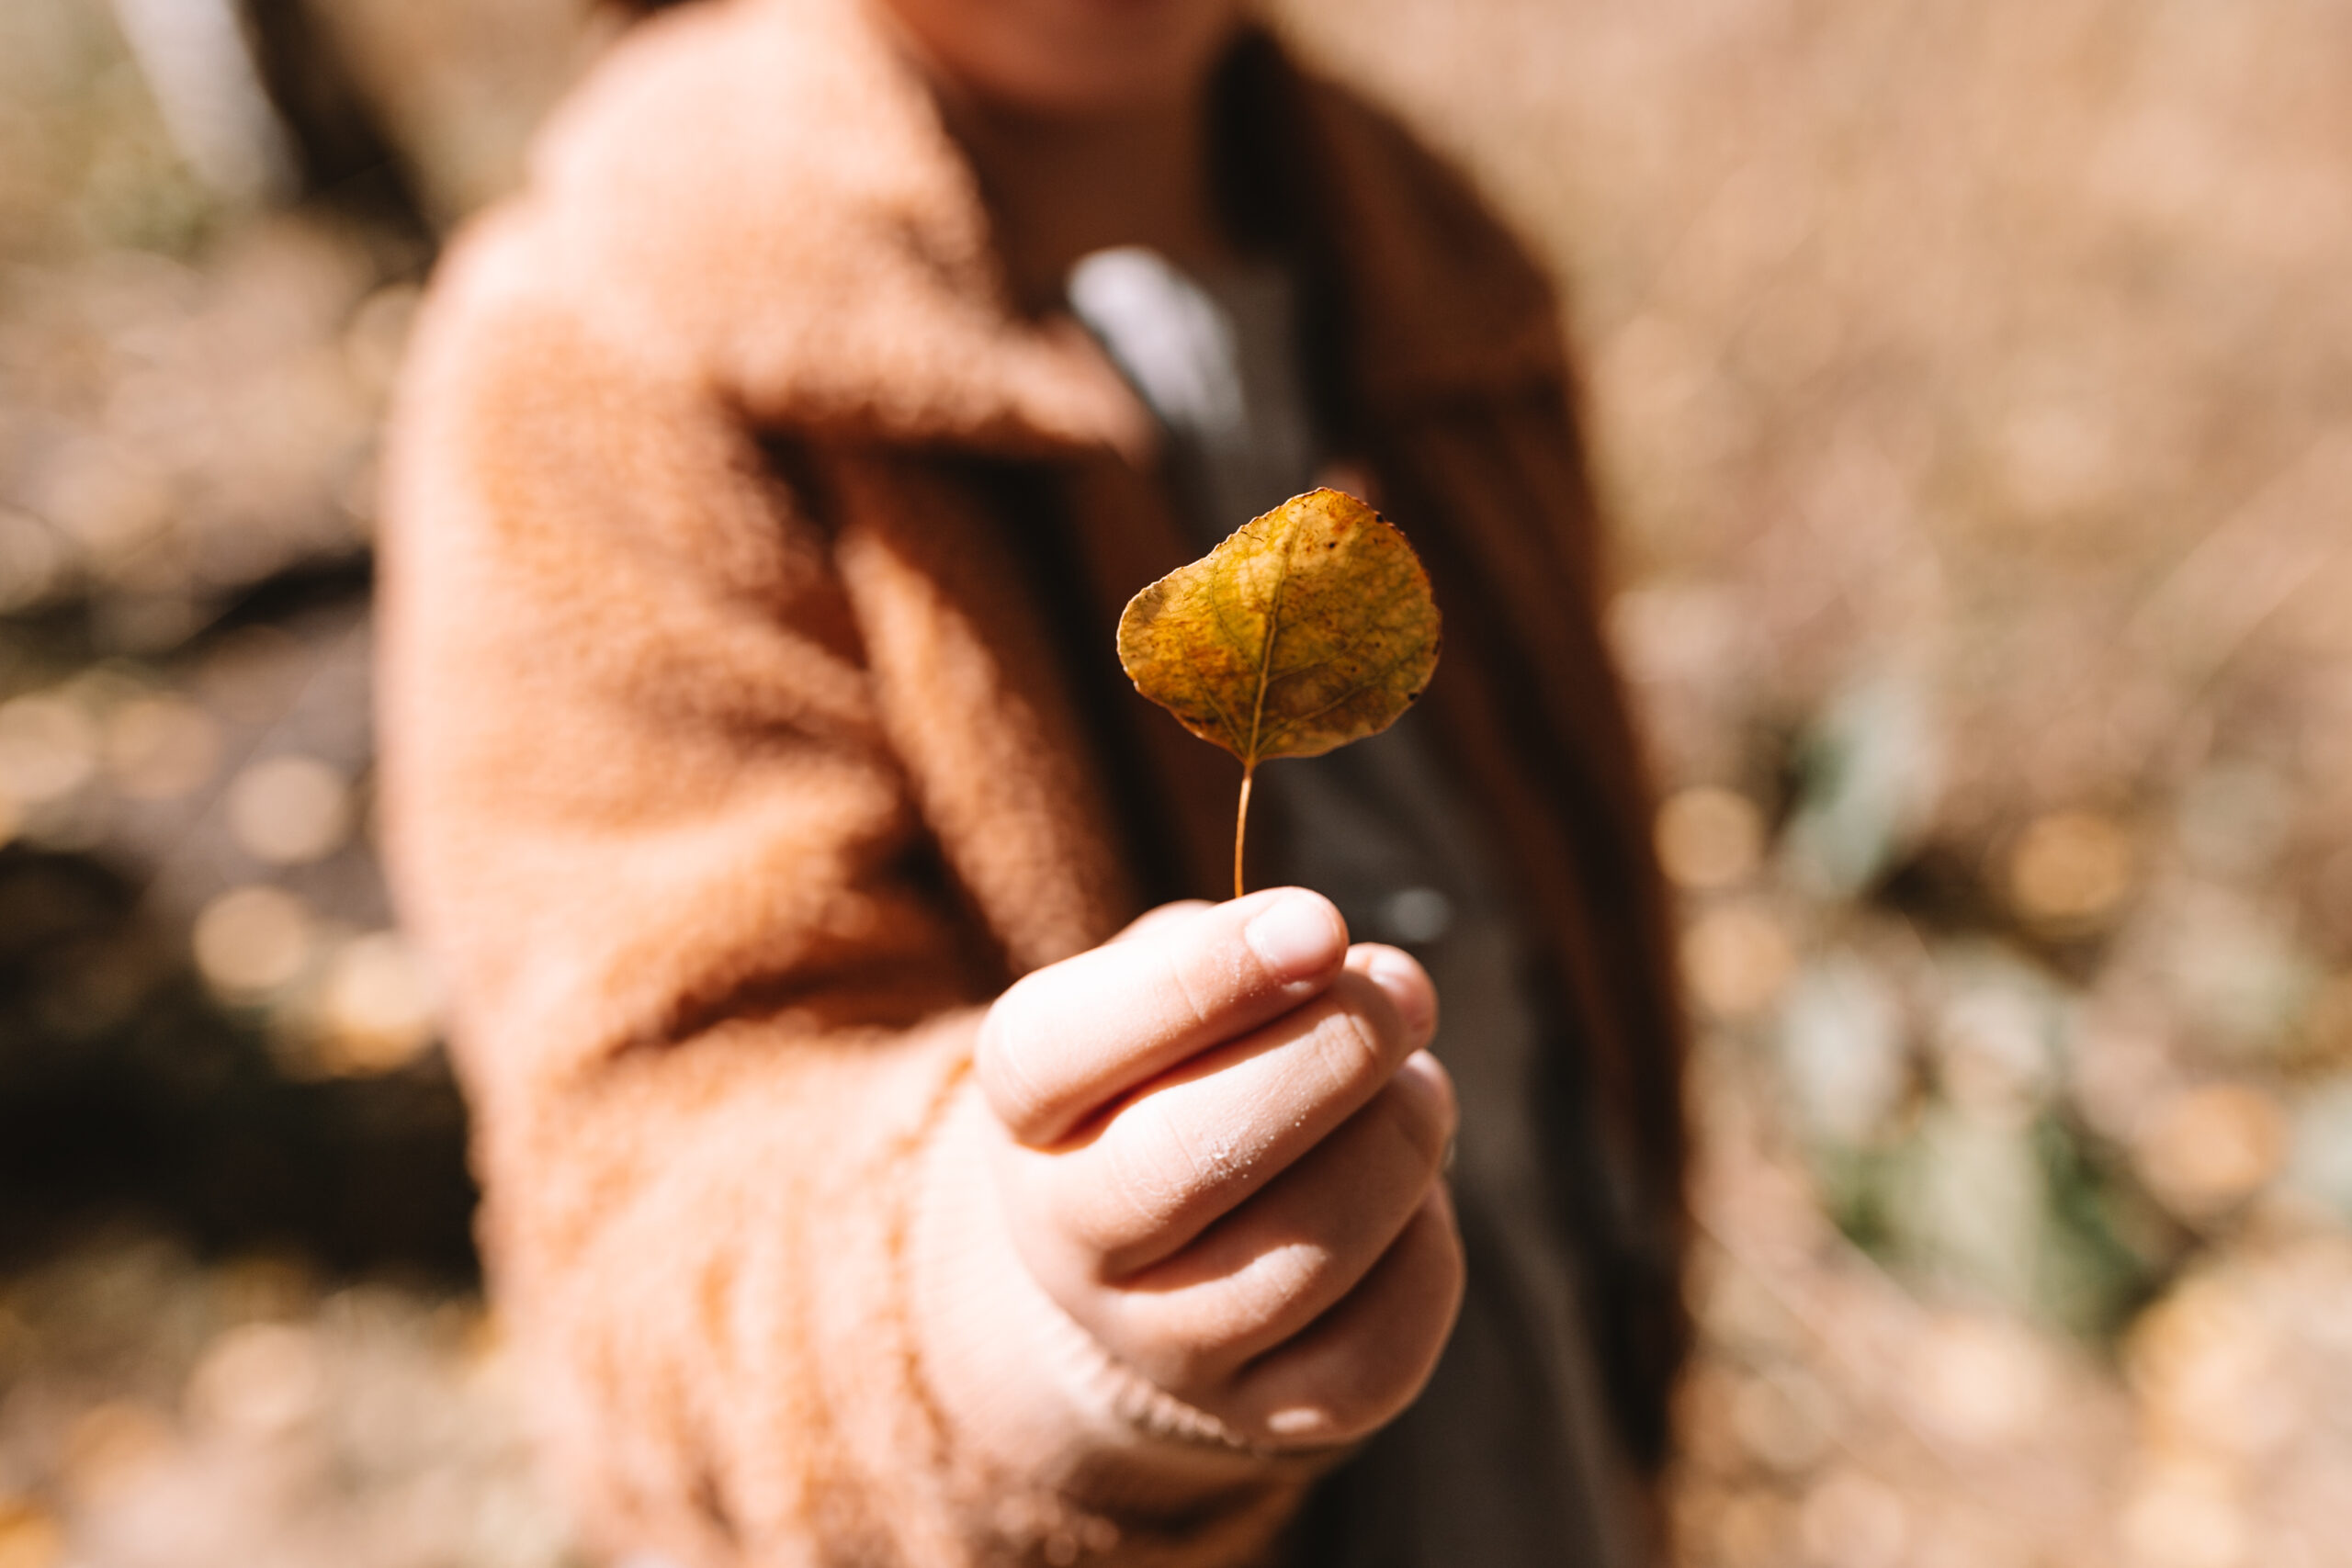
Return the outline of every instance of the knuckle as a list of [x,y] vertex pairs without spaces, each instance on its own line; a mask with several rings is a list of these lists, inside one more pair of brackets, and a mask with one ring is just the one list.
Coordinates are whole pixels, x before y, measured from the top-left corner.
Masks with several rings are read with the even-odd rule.
[[1317,1365],[1314,1378],[1284,1402],[1294,1413],[1312,1413],[1312,1418],[1295,1432],[1273,1431],[1278,1439],[1312,1430],[1321,1441],[1353,1441],[1392,1420],[1420,1390],[1453,1325],[1460,1303],[1464,1276],[1459,1238],[1441,1204],[1426,1204],[1392,1248],[1395,1271],[1387,1282],[1389,1312],[1353,1325],[1345,1343]]
[[1401,1090],[1392,1085],[1376,1102],[1389,1125],[1403,1143],[1414,1166],[1433,1171],[1442,1158],[1447,1143],[1453,1135],[1453,1119],[1447,1106],[1433,1099]]
[[999,1120],[1017,1133],[1034,1129],[1044,1121],[1051,1110],[1051,1093],[1038,1078],[1032,1060],[1034,994],[1018,984],[1001,996],[984,1017],[975,1043],[973,1069],[984,1100]]
[[1403,1387],[1395,1369],[1366,1359],[1362,1362],[1338,1365],[1313,1387],[1297,1390],[1285,1420],[1280,1420],[1268,1434],[1278,1442],[1307,1438],[1318,1446],[1355,1442],[1383,1427],[1409,1402],[1410,1387]]
[[1187,1304],[1180,1306],[1125,1292],[1109,1314],[1123,1359],[1144,1371],[1154,1382],[1180,1395],[1215,1382],[1220,1371],[1217,1348],[1201,1327],[1200,1315]]
[[1311,1246],[1292,1246],[1261,1254],[1238,1271],[1173,1292],[1127,1291],[1122,1316],[1135,1337],[1151,1342],[1161,1363],[1195,1385],[1214,1382],[1227,1375],[1297,1315],[1299,1303],[1316,1292],[1334,1265],[1330,1254]]
[[1279,1248],[1254,1260],[1252,1266],[1230,1281],[1219,1348],[1229,1349],[1238,1344],[1255,1341],[1270,1328],[1293,1318],[1303,1303],[1322,1293],[1340,1261],[1327,1247],[1296,1245]]
[[1433,1057],[1423,1056],[1415,1058],[1391,1083],[1381,1098],[1385,1108],[1409,1145],[1433,1168],[1441,1159],[1458,1128],[1460,1109],[1451,1077]]
[[1163,946],[1160,951],[1168,991],[1182,1015],[1195,1029],[1213,1023],[1217,1010],[1204,997],[1205,990],[1194,970],[1203,966],[1203,955],[1191,952],[1181,953],[1172,946]]
[[1389,1069],[1388,1046],[1378,1021],[1359,1007],[1334,1003],[1312,1024],[1307,1042],[1332,1098],[1363,1097],[1385,1078]]
[[1333,1254],[1319,1246],[1302,1243],[1274,1247],[1250,1259],[1246,1266],[1217,1281],[1212,1292],[1204,1292],[1195,1337],[1204,1346],[1222,1351],[1252,1340],[1289,1315],[1296,1303],[1314,1293],[1334,1267]]
[[1390,1388],[1394,1378],[1370,1374],[1361,1379],[1336,1381],[1318,1402],[1333,1435],[1340,1441],[1355,1441],[1385,1425],[1404,1404]]
[[1197,1196],[1202,1165],[1188,1138],[1161,1102],[1148,1099],[1126,1111],[1098,1146],[1102,1157],[1098,1167],[1070,1184],[1067,1227],[1096,1257],[1099,1272],[1113,1279],[1126,1272],[1126,1258],[1179,1224]]

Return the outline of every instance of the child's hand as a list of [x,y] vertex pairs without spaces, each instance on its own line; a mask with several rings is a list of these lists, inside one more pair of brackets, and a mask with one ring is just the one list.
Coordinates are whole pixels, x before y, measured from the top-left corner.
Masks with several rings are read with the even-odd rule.
[[1014,1249],[1047,1294],[1120,1360],[1254,1442],[1305,1447],[1360,1438],[1395,1416],[1420,1389],[1448,1334],[1461,1294],[1464,1264],[1440,1168],[1456,1117],[1450,1081],[1425,1046],[1436,1024],[1437,997],[1421,966],[1393,947],[1349,943],[1339,913],[1320,896],[1290,887],[1227,903],[1165,906],[1103,946],[1029,976],[996,1001],[978,1037],[978,1083],[998,1126],[992,1160]]

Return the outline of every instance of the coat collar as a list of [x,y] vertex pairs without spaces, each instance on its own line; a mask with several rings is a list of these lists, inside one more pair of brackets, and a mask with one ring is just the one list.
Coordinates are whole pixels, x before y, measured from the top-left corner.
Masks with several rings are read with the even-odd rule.
[[[561,286],[595,291],[599,315],[764,423],[874,440],[1022,454],[1108,447],[1137,458],[1152,446],[1151,420],[1083,330],[1066,316],[1029,319],[1014,310],[977,181],[920,81],[860,0],[703,0],[640,25],[610,54],[548,130],[535,152],[531,206],[576,270]],[[1255,119],[1285,140],[1316,286],[1329,289],[1346,395],[1375,416],[1560,376],[1557,320],[1546,283],[1459,184],[1375,110],[1298,69],[1261,36],[1249,90],[1279,111]]]

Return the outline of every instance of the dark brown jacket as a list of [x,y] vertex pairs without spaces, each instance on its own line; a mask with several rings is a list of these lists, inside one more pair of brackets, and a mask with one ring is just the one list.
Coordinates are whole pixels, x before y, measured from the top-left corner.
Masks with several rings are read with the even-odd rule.
[[[408,916],[444,958],[488,1201],[481,1232],[499,1306],[531,1369],[544,1426],[600,1540],[697,1563],[957,1563],[1086,1548],[1118,1562],[1244,1562],[1267,1553],[1304,1483],[1273,1467],[1235,1470],[1210,1506],[1160,1507],[1154,1468],[1189,1463],[1181,1408],[1072,1346],[1058,1374],[1095,1415],[1062,1452],[1009,1450],[978,1371],[937,1343],[912,1173],[965,1070],[975,1012],[1012,976],[1097,943],[1149,901],[1218,891],[1236,769],[1136,698],[1117,674],[1110,630],[1125,594],[1188,555],[1151,473],[1149,419],[1082,332],[1012,311],[976,183],[917,83],[848,0],[710,0],[641,25],[546,134],[528,190],[467,232],[438,277],[402,397],[390,463],[383,606],[389,854]],[[1540,935],[1561,1021],[1545,1089],[1557,1222],[1572,1235],[1627,1450],[1654,1463],[1680,1341],[1679,1039],[1640,771],[1600,629],[1595,529],[1553,300],[1539,274],[1461,185],[1386,119],[1252,39],[1221,87],[1236,222],[1292,256],[1316,304],[1312,359],[1328,423],[1423,551],[1448,616],[1448,655],[1426,700]]]

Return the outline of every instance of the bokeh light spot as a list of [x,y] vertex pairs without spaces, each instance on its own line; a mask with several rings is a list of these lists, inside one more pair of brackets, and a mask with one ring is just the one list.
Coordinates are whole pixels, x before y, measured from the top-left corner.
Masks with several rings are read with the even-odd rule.
[[2008,865],[2009,891],[2019,914],[2034,925],[2064,929],[2096,926],[2115,911],[2130,890],[2134,864],[2131,840],[2121,828],[2103,816],[2070,810],[2044,815],[2031,822],[2012,849]]
[[1659,812],[1655,833],[1657,851],[1667,874],[1679,886],[1695,889],[1715,889],[1735,886],[1754,874],[1760,862],[1764,839],[1763,816],[1750,800],[1730,790],[1704,786],[1683,790],[1668,799]]
[[180,696],[162,695],[135,698],[117,708],[107,718],[105,739],[106,764],[119,790],[131,797],[160,800],[177,798],[191,793],[210,778],[219,761],[220,728],[201,706]]
[[430,971],[412,947],[395,932],[384,931],[361,936],[342,946],[331,962],[320,1010],[322,1065],[337,1073],[366,1076],[395,1070],[416,1060],[434,1043],[437,1021],[437,990]]
[[0,793],[27,807],[44,804],[72,794],[89,779],[97,761],[98,737],[96,726],[79,705],[56,694],[36,694],[17,698],[0,705]]
[[2209,1220],[2252,1197],[2278,1172],[2289,1148],[2289,1126],[2283,1111],[2268,1095],[2250,1086],[2223,1083],[2187,1089],[2161,1104],[2133,1139],[2132,1154],[2138,1173],[2163,1203],[2187,1219]]
[[1747,906],[1731,906],[1707,911],[1686,933],[1681,950],[1688,982],[1701,1001],[1713,1012],[1727,1018],[1749,1017],[1764,1010],[1782,993],[1794,965],[1792,942],[1779,922],[1763,910]]
[[317,1412],[324,1392],[324,1371],[315,1335],[307,1327],[283,1323],[254,1323],[226,1331],[209,1348],[190,1375],[186,1400],[192,1418],[201,1424],[219,1427],[249,1438],[268,1438],[290,1432]]
[[274,886],[252,886],[227,891],[207,905],[195,922],[193,940],[198,965],[207,981],[232,1000],[253,1000],[293,981],[309,963],[316,937],[310,907],[294,894]]
[[351,827],[350,786],[341,772],[314,758],[292,753],[266,759],[243,770],[230,787],[226,814],[232,837],[247,853],[266,863],[281,865],[303,864],[324,858],[346,841]]

